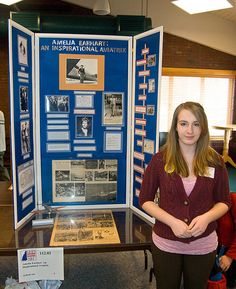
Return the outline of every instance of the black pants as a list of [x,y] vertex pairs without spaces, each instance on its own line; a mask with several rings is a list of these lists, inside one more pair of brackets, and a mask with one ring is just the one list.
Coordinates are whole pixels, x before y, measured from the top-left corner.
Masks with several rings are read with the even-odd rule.
[[234,259],[233,262],[232,262],[230,267],[225,273],[226,278],[227,280],[227,284],[229,285],[236,280],[236,262]]
[[0,181],[5,181],[10,180],[10,177],[7,169],[4,165],[4,152],[0,152]]
[[182,276],[184,283],[184,289],[206,289],[209,276],[215,260],[216,251],[203,255],[192,255],[178,254],[166,252],[159,250],[153,243],[152,248],[152,252],[154,273],[156,278],[157,289],[179,289],[180,287]]

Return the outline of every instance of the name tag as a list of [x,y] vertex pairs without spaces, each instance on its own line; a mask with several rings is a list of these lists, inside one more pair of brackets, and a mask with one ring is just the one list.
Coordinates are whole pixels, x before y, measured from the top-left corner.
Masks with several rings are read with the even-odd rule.
[[212,178],[214,178],[215,172],[215,168],[213,167],[208,167],[208,172],[206,176]]

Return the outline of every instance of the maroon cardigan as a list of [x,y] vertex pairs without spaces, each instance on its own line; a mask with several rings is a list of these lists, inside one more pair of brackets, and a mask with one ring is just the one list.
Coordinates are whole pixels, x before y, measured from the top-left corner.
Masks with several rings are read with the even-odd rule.
[[218,225],[217,232],[219,241],[219,245],[223,245],[227,247],[227,250],[226,255],[236,260],[236,193],[231,193],[230,195],[232,204],[231,209],[222,217],[218,220]]
[[[227,171],[225,165],[215,168],[215,172],[213,177],[203,176],[198,176],[194,187],[190,195],[188,197],[185,191],[181,177],[175,173],[171,175],[167,174],[164,169],[163,154],[159,152],[153,156],[145,172],[141,188],[139,199],[140,206],[142,206],[145,202],[154,200],[157,190],[160,190],[159,206],[167,212],[177,218],[182,220],[188,224],[197,216],[209,211],[217,202],[222,202],[229,206],[231,204],[229,192],[229,183]],[[206,230],[201,236],[188,238],[179,238],[174,235],[170,227],[157,220],[156,221],[153,229],[155,233],[161,237],[172,240],[176,240],[187,243],[193,240],[207,236],[216,229],[216,221],[209,224]]]

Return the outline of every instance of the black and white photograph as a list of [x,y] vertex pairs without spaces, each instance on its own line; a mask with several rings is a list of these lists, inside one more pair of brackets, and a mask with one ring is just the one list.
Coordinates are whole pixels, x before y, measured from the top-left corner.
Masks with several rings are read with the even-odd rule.
[[68,58],[66,62],[66,69],[67,67],[66,74],[66,82],[69,83],[73,83],[71,82],[78,83],[93,84],[97,84],[98,78],[98,61],[95,57],[94,59],[88,58],[84,58],[72,59]]
[[82,228],[83,229],[79,229],[78,234],[78,241],[81,242],[92,241],[94,239],[93,235],[93,231],[91,230],[86,230]]
[[56,171],[55,172],[55,179],[56,181],[60,181],[64,182],[65,181],[69,181],[70,179],[70,171],[68,170],[58,170]]
[[19,64],[27,66],[28,64],[28,60],[27,43],[27,39],[19,35],[18,36],[18,60]]
[[25,120],[27,121],[21,121],[20,125],[21,143],[21,149],[22,155],[24,155],[30,153],[31,149],[30,144],[30,125],[29,120]]
[[85,165],[86,169],[89,170],[98,169],[98,160],[92,160],[94,159],[90,160],[86,160]]
[[78,234],[74,233],[68,232],[70,233],[59,233],[55,235],[54,242],[74,242],[78,240],[77,235]]
[[98,165],[99,169],[105,169],[105,160],[98,160]]
[[71,161],[71,180],[74,181],[84,181],[85,179],[85,164],[84,160],[73,160],[75,161]]
[[20,104],[20,112],[23,113],[29,112],[28,94],[28,87],[26,86],[20,86],[19,90]]
[[148,82],[148,92],[150,93],[154,93],[155,91],[155,85],[156,87],[155,83],[155,79],[149,79]]
[[[92,219],[97,225],[98,223],[100,227],[101,227],[105,226],[103,224],[108,222],[109,220],[109,222],[113,220],[112,216],[109,211],[100,211],[102,212],[97,211],[96,213],[92,213]],[[110,228],[110,225],[109,226]]]
[[63,53],[59,55],[59,90],[97,90],[104,91],[104,63],[105,59],[104,55],[96,55],[88,54],[90,55],[80,54],[63,54]]
[[103,125],[117,125],[122,126],[124,121],[123,118],[123,98],[124,94],[119,92],[104,92],[103,95]]
[[72,160],[71,162],[70,160],[70,165],[71,169],[84,169],[85,167],[85,161],[83,160]]
[[113,159],[109,159],[111,160],[106,160],[106,169],[110,169],[117,170],[117,160]]
[[148,55],[147,60],[147,65],[148,67],[155,66],[156,66],[156,54],[152,54],[154,55]]
[[72,161],[71,164],[71,180],[74,181],[84,181],[85,179],[85,166],[84,161]]
[[70,198],[70,199],[74,197],[75,196],[75,192],[74,183],[56,183],[56,188],[55,186],[56,191],[55,193],[57,198]]
[[94,174],[94,181],[102,181],[100,182],[108,181],[108,171],[95,171]]
[[92,171],[86,171],[85,174],[85,180],[86,182],[90,182],[94,181],[94,175]]
[[109,201],[116,201],[117,197],[117,182],[107,182],[103,183],[95,183],[87,184],[86,187],[86,201],[100,202]]
[[109,181],[117,181],[117,171],[109,171]]
[[93,133],[93,117],[91,116],[87,116],[83,115],[85,116],[76,116],[76,137],[79,138],[87,138],[92,137]]
[[147,105],[147,111],[146,109],[147,115],[155,115],[155,106],[153,105]]
[[46,103],[45,105],[46,109],[46,113],[54,113],[52,112],[59,113],[65,113],[69,112],[69,96],[67,95],[46,95]]
[[85,197],[85,183],[75,183],[75,197]]

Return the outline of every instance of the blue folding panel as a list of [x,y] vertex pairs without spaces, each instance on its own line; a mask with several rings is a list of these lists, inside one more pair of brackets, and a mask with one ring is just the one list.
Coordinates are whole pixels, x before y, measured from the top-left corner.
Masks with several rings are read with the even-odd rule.
[[34,167],[35,163],[34,156],[34,87],[34,34],[20,25],[14,22],[9,20],[9,57],[10,91],[11,128],[11,142],[12,164],[13,193],[14,195],[15,227],[19,226],[26,220],[30,213],[36,206],[35,179],[34,174],[35,172]]
[[158,150],[159,128],[158,119],[159,121],[159,97],[162,61],[162,50],[163,28],[159,27],[138,35],[134,37],[133,81],[134,89],[133,114],[133,129],[132,142],[133,144],[131,162],[132,178],[132,193],[131,207],[138,212],[142,214],[142,212],[138,202],[139,195],[145,170],[152,157]]

